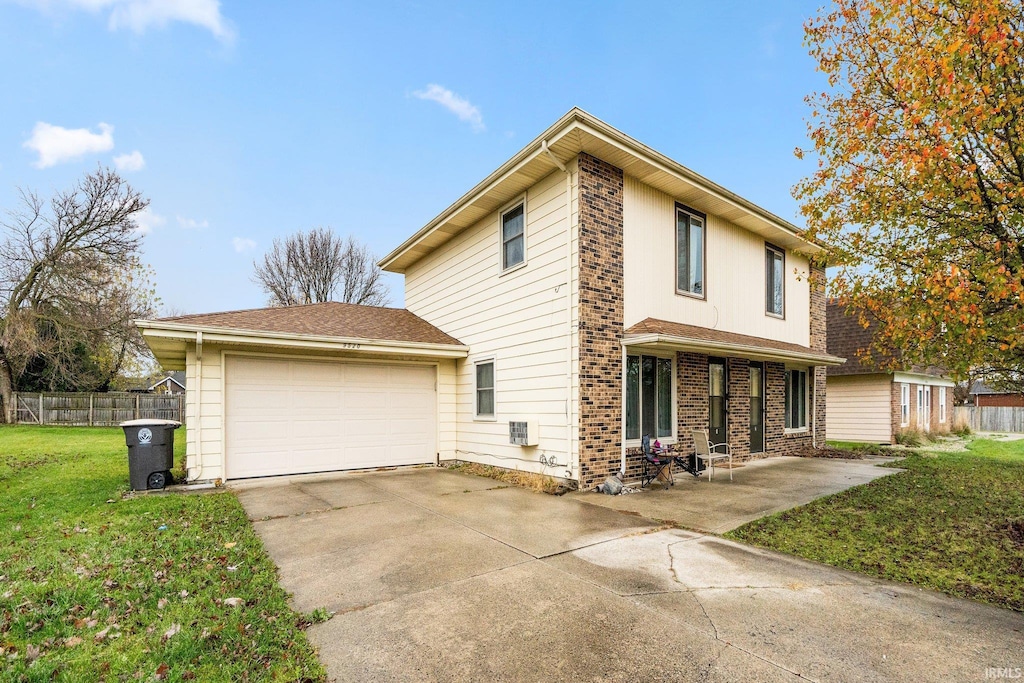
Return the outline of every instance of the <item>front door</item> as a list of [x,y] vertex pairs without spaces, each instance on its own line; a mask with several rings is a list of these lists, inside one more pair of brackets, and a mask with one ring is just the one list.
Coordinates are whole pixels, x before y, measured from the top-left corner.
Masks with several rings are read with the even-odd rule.
[[727,378],[726,365],[724,359],[710,358],[709,363],[709,439],[710,443],[727,443],[726,431],[727,427]]
[[759,363],[751,363],[749,368],[750,402],[750,453],[760,453],[764,451],[764,398],[763,365]]

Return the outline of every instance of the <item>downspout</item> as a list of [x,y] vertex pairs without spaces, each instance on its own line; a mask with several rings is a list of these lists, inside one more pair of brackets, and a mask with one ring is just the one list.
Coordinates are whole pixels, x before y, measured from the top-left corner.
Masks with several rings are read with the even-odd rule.
[[566,446],[567,466],[571,475],[575,464],[572,454],[572,436],[573,432],[572,415],[572,342],[573,330],[571,313],[572,305],[572,243],[571,173],[565,165],[555,155],[550,149],[546,140],[542,140],[541,145],[542,149],[559,169],[565,174],[566,184],[565,202],[566,206],[566,274],[567,278],[566,289],[566,324],[567,328],[566,345],[566,402],[565,406],[566,424]]
[[812,444],[812,448],[817,449],[816,435],[816,416],[817,394],[817,386],[816,379],[817,367],[812,367],[812,369],[814,380],[812,395],[812,409],[811,422]]
[[[197,478],[201,478],[203,470],[202,457],[201,410],[202,398],[202,361],[203,333],[197,330],[196,335],[196,377],[195,382],[197,386],[195,392],[195,443],[196,465],[198,473]],[[186,425],[187,430],[190,425]]]

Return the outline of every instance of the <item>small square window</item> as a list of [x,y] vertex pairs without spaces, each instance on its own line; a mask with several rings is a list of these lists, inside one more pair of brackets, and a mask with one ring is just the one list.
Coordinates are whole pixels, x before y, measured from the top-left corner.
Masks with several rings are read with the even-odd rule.
[[525,214],[524,203],[521,204],[502,214],[501,218],[502,230],[502,263],[503,271],[525,262]]
[[493,418],[495,414],[495,384],[494,361],[478,362],[475,367],[476,400],[475,407],[475,413],[477,417]]
[[766,314],[780,317],[784,316],[784,285],[785,251],[771,245],[766,245]]

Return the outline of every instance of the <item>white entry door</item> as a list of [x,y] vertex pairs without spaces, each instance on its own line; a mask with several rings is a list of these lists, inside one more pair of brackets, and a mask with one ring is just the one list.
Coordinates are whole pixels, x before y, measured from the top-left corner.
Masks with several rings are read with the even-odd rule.
[[226,473],[227,479],[428,463],[435,461],[437,437],[435,370],[434,366],[313,361],[241,356],[227,357],[225,381]]

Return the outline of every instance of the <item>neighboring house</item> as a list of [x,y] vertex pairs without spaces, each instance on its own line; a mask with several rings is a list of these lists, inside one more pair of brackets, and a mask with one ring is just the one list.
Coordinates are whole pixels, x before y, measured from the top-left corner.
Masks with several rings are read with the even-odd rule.
[[184,393],[186,389],[185,385],[186,377],[184,371],[175,371],[170,373],[164,378],[148,387],[148,391],[159,394],[179,394]]
[[636,477],[641,436],[647,434],[686,453],[692,450],[691,429],[710,429],[712,441],[730,441],[739,459],[790,453],[825,441],[825,367],[843,362],[826,349],[824,273],[807,259],[822,250],[798,228],[704,178],[584,112],[575,108],[382,260],[383,269],[405,275],[405,310],[330,304],[188,316],[138,323],[161,364],[187,370],[188,472],[192,479],[216,479],[429,462],[458,459],[554,475],[590,487],[621,468]]
[[828,352],[847,358],[846,364],[828,368],[827,412],[829,423],[829,438],[833,440],[885,444],[895,443],[898,432],[909,430],[943,432],[951,429],[954,400],[953,392],[954,384],[938,366],[919,367],[915,366],[897,370],[880,369],[878,365],[887,364],[890,356],[868,364],[863,354],[872,346],[876,325],[862,326],[857,316],[833,301],[829,301],[827,306]]
[[998,391],[990,387],[980,380],[976,380],[972,385],[969,394],[971,403],[978,407],[1024,407],[1024,394],[1018,392]]

